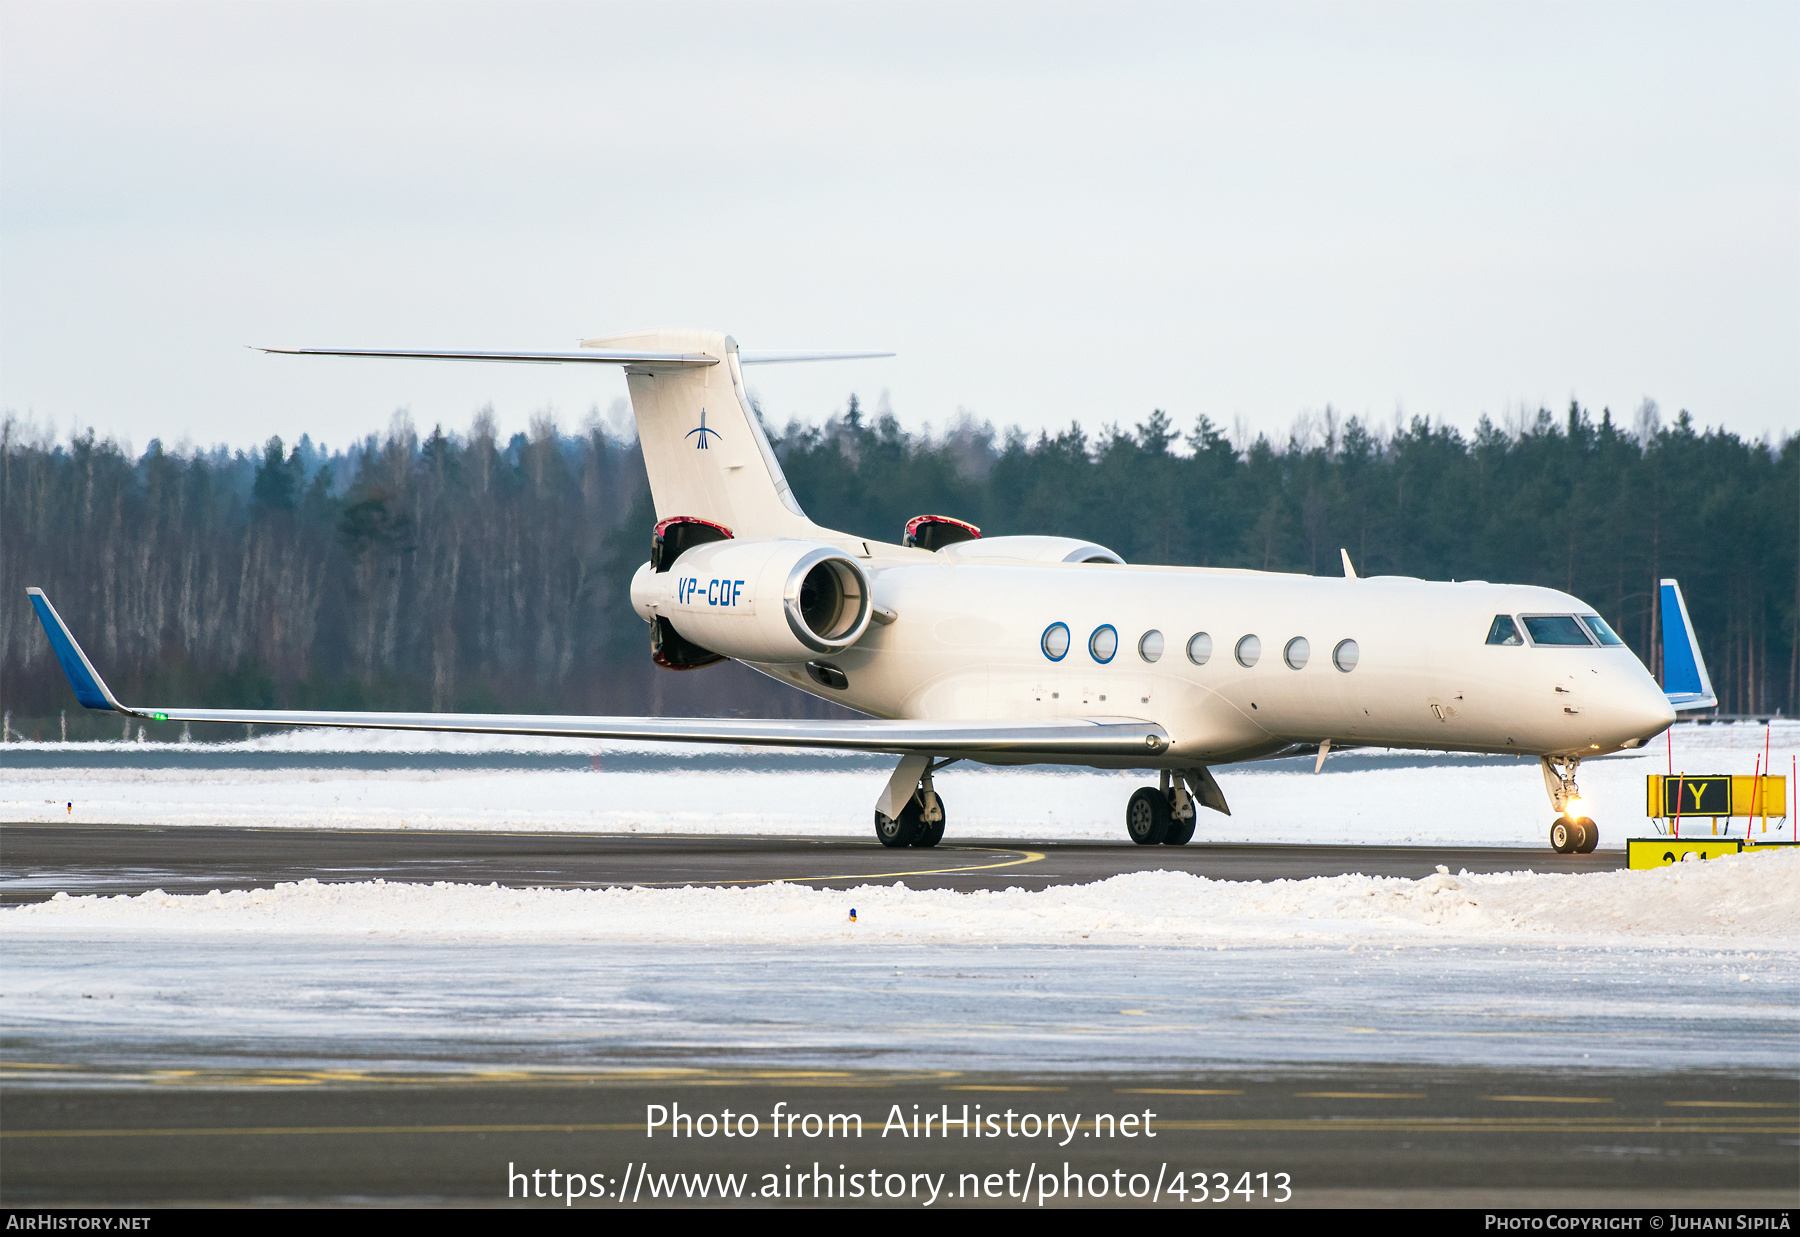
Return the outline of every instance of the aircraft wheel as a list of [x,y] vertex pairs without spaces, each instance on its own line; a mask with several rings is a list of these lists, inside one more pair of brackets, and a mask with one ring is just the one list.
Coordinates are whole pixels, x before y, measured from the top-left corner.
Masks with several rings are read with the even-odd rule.
[[902,848],[914,845],[921,827],[920,811],[916,797],[908,802],[897,819],[886,816],[877,810],[875,814],[875,832],[882,845],[893,848]]
[[[919,830],[911,845],[917,848],[926,848],[935,847],[943,838],[947,822],[947,815],[944,811],[942,798],[933,791],[933,796],[937,801],[939,817],[935,822],[925,822],[921,809]],[[918,805],[918,796],[911,802]]]
[[1550,832],[1550,838],[1553,849],[1560,854],[1574,853],[1580,841],[1580,835],[1574,823],[1565,816],[1559,816],[1553,821]]
[[1127,830],[1133,841],[1140,845],[1161,845],[1169,833],[1172,814],[1167,800],[1157,787],[1145,787],[1134,792],[1127,805]]
[[1596,823],[1590,818],[1582,817],[1575,822],[1582,832],[1582,837],[1575,849],[1575,853],[1586,854],[1593,852],[1596,847],[1598,839],[1598,832]]
[[1197,826],[1197,819],[1191,819],[1184,821],[1174,818],[1171,812],[1171,823],[1168,833],[1164,836],[1163,844],[1178,846],[1187,844],[1192,838]]

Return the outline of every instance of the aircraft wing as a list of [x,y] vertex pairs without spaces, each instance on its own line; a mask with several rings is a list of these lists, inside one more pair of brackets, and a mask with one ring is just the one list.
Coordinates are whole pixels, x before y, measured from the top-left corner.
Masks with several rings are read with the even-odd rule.
[[811,720],[614,717],[536,715],[202,709],[126,706],[116,699],[41,589],[31,587],[27,592],[79,702],[88,708],[113,711],[147,720],[499,734],[577,738],[777,746],[940,756],[1103,757],[1154,755],[1166,749],[1170,739],[1160,725],[1130,718],[968,720]]

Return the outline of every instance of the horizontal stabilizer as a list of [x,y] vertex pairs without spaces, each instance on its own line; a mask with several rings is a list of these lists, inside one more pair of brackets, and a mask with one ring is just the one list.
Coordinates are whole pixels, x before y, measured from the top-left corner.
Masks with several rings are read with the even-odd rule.
[[870,719],[820,721],[723,718],[669,718],[532,715],[151,708],[121,705],[108,691],[70,631],[39,588],[28,589],[53,648],[81,703],[90,708],[112,710],[149,720],[307,727],[350,728],[789,747],[974,758],[1001,756],[1009,759],[1155,756],[1167,748],[1170,740],[1160,725],[1131,718],[1092,718],[985,720],[892,720]]
[[[575,352],[519,352],[497,351],[286,348],[256,346],[256,350],[271,354],[368,358],[479,361],[529,364],[587,363],[636,365],[709,366],[719,364],[718,358],[702,354],[641,352],[585,348]],[[739,363],[745,365],[887,358],[896,355],[891,352],[861,351],[739,352]]]
[[753,352],[739,350],[739,361],[741,365],[749,365],[822,361],[871,359],[887,358],[896,355],[891,352],[867,351],[813,351],[791,352]]
[[1663,687],[1671,706],[1679,712],[1716,708],[1718,703],[1679,584],[1675,579],[1660,580],[1660,595],[1663,653]]
[[521,352],[288,348],[258,347],[257,350],[273,354],[372,358],[480,361],[538,364],[585,363],[614,364],[668,365],[683,367],[717,365],[719,358],[698,354],[620,351],[595,349],[572,352]]

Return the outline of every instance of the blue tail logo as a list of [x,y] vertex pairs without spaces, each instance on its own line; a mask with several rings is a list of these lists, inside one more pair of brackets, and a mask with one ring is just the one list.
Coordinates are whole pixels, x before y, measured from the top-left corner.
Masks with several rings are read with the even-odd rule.
[[710,434],[714,437],[721,437],[718,431],[709,429],[706,424],[706,413],[704,407],[701,411],[699,428],[690,431],[683,437],[692,437],[699,434],[699,440],[697,444],[697,449],[702,450],[708,449],[707,435]]

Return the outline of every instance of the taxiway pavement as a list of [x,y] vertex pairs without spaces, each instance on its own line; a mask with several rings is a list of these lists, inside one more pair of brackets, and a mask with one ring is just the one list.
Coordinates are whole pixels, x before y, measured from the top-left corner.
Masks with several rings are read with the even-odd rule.
[[[1157,1196],[1046,1201],[1185,1207],[1279,1205],[1263,1191],[1285,1172],[1295,1206],[1791,1206],[1800,1103],[1779,1058],[1735,1068],[1605,1066],[1587,1056],[1631,1030],[1608,999],[1551,1009],[1545,997],[1619,968],[1611,953],[1518,952],[1538,985],[1503,1001],[1450,991],[1449,1024],[1472,1045],[1425,1060],[1426,996],[1357,1006],[1371,979],[1338,993],[1304,993],[1301,972],[1338,975],[1366,964],[1341,951],[1093,952],[1112,982],[1075,967],[1093,951],[945,949],[826,963],[774,949],[714,958],[704,950],[399,942],[296,948],[259,939],[191,961],[184,949],[82,939],[70,947],[81,968],[57,980],[59,944],[39,945],[40,1004],[62,990],[95,1006],[17,1036],[0,1076],[6,1107],[0,1201],[10,1205],[389,1201],[566,1206],[565,1198],[523,1193],[509,1172],[586,1174],[589,1205],[717,1204],[720,1174],[742,1174],[751,1195],[777,1181],[779,1197],[743,1201],[812,1204],[813,1164],[839,1189],[852,1173],[905,1197],[851,1200],[920,1207],[919,1174],[941,1175],[937,1205],[1035,1206],[1046,1175],[1162,1188]],[[964,890],[1084,883],[1159,867],[1238,881],[1363,873],[1420,878],[1436,870],[1593,872],[1621,867],[1624,856],[1500,848],[953,842],[932,850],[886,850],[870,840],[610,834],[0,824],[0,891],[10,904],[70,894],[257,888],[284,880],[442,882],[566,888],[748,884],[782,880],[837,887],[879,882]],[[881,1137],[891,1112],[961,1112],[964,1104],[986,1113],[1057,1114],[1078,1123],[1068,1140]],[[678,1104],[689,1113],[755,1113],[764,1124],[759,1138],[645,1138],[647,1107]],[[771,1139],[766,1121],[780,1103],[790,1111],[861,1116],[863,1137]],[[254,996],[273,1010],[184,1024],[176,1008],[228,1006],[208,984],[231,990],[247,975],[295,997]],[[1697,1005],[1675,975],[1657,1036],[1694,1042]],[[1156,1139],[1103,1136],[1095,1116],[1153,1111]],[[1214,1031],[1194,1032],[1186,1006],[1141,1019],[1144,998],[1208,1000]],[[415,1016],[392,1035],[342,1003],[346,993]],[[533,966],[563,976],[540,1010],[520,985]],[[1435,965],[1434,994],[1452,971],[1408,951],[1368,962],[1399,970]],[[330,1018],[316,1025],[292,1005],[304,995],[331,997]],[[1522,1059],[1544,1042],[1567,1048],[1568,1068]],[[148,997],[102,973],[138,974],[137,955],[156,989]],[[1097,1058],[1113,1022],[1132,1034],[1129,1050]],[[879,1025],[822,1036],[880,1001]],[[1350,1037],[1365,1058],[1321,1061],[1321,1048]],[[1180,1065],[1151,1041],[1174,1034],[1196,1060]],[[1727,1027],[1736,1038],[1779,1032],[1769,1017]],[[493,1040],[545,1024],[546,1046]],[[1247,1042],[1235,1063],[1217,1059],[1227,1030]],[[461,985],[481,1009],[431,1003]],[[581,1024],[572,1036],[543,1021],[559,1011]],[[603,977],[605,1010],[580,1003]],[[1668,959],[1664,971],[1721,965]]]
[[953,839],[933,849],[888,849],[871,840],[547,832],[174,827],[91,824],[0,824],[0,905],[39,901],[61,892],[76,894],[200,893],[254,888],[298,880],[493,883],[508,887],[574,888],[755,884],[784,881],[839,888],[903,880],[910,888],[995,889],[1088,883],[1135,871],[1172,870],[1226,880],[1298,879],[1353,873],[1421,879],[1436,870],[1586,872],[1623,868],[1626,857],[1616,850],[1564,856],[1546,849],[1206,844],[1142,847],[1124,841],[1027,844]]
[[[1231,1071],[1140,1074],[709,1068],[698,1061],[692,1069],[383,1073],[377,1070],[62,1071],[53,1088],[9,1068],[3,1193],[6,1204],[387,1201],[567,1206],[549,1193],[548,1169],[585,1176],[579,1206],[718,1204],[719,1174],[746,1174],[750,1194],[775,1182],[777,1197],[745,1202],[840,1205],[849,1176],[903,1195],[860,1202],[919,1207],[927,1197],[915,1174],[941,1175],[935,1206],[1036,1206],[1041,1189],[1054,1189],[1047,1202],[1186,1207],[1276,1205],[1284,1176],[1294,1205],[1584,1206],[1792,1206],[1796,1107],[1791,1078],[1692,1070],[1605,1075],[1484,1069],[1377,1066],[1317,1071]],[[756,1137],[645,1136],[652,1104],[691,1115],[755,1115]],[[986,1138],[895,1131],[889,1118],[966,1113],[997,1116],[1018,1133]],[[771,1115],[859,1116],[861,1138],[848,1122],[801,1124],[774,1138]],[[1120,1116],[1147,1113],[1151,1136],[1123,1136]],[[674,1184],[677,1173],[708,1177],[706,1199]],[[1048,1115],[1059,1117],[1054,1139],[1041,1133]],[[1079,1177],[1083,1196],[1059,1197]],[[1039,1136],[1023,1136],[1032,1113]]]

